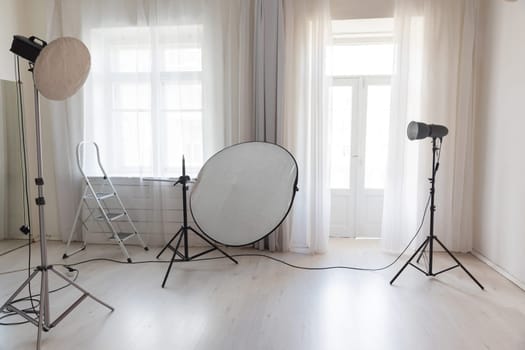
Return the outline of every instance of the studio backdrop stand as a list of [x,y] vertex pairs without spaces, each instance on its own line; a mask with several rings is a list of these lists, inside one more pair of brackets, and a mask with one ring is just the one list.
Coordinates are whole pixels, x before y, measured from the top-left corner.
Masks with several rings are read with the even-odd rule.
[[[434,202],[435,188],[435,178],[439,167],[439,163],[436,158],[437,152],[440,151],[442,138],[432,137],[432,149],[433,153],[432,170],[432,175],[429,179],[431,185],[430,190],[430,227],[428,236],[389,283],[392,284],[409,264],[427,276],[435,276],[458,267],[461,267],[470,278],[483,290],[483,286],[447,248],[438,238],[434,233],[434,216],[436,209]],[[455,261],[456,265],[444,269],[437,272],[433,271],[434,241],[438,243],[453,260]],[[417,261],[418,263],[428,246],[428,266],[427,271],[411,262],[419,254]],[[439,139],[439,146],[438,148],[437,141]]]
[[[171,260],[162,283],[162,288],[164,288],[171,269],[174,262],[185,262],[190,261],[215,250],[217,250],[236,264],[238,264],[238,261],[221,249],[213,242],[205,236],[191,227],[188,223],[187,192],[189,188],[187,184],[191,182],[191,178],[185,174],[185,160],[183,155],[182,162],[182,174],[175,183],[174,186],[180,184],[182,192],[183,216],[183,223],[180,228],[159,253],[156,258],[159,259],[166,249],[170,249],[173,253]],[[192,232],[208,244],[211,248],[208,249],[194,255],[190,255],[188,244],[188,236],[190,232]],[[184,242],[184,248],[181,252],[181,243]],[[177,239],[176,246],[171,245]]]
[[[115,309],[94,296],[79,285],[60,272],[56,270],[53,266],[48,264],[44,214],[44,207],[45,203],[43,187],[44,185],[43,174],[41,132],[41,122],[39,106],[39,91],[35,83],[34,88],[35,116],[37,171],[38,177],[34,180],[37,186],[38,194],[36,201],[38,209],[40,244],[41,264],[35,268],[31,275],[27,278],[1,308],[0,311],[6,313],[13,312],[24,318],[29,322],[38,327],[36,350],[41,350],[42,335],[42,331],[47,332],[57,325],[83,301],[88,297],[112,311]],[[53,321],[51,321],[51,312],[49,300],[49,274],[50,272],[81,292],[81,296],[66,309]],[[31,316],[31,312],[23,310],[16,306],[17,301],[17,297],[31,281],[40,275],[41,279],[38,311],[34,310],[36,317]],[[33,69],[29,69],[33,72],[33,81],[35,81]]]

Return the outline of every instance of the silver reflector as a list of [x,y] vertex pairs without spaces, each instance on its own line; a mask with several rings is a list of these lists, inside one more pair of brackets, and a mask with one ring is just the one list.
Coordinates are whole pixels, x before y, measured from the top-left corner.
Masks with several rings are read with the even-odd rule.
[[229,246],[241,246],[253,243],[265,237],[278,227],[290,210],[295,195],[298,177],[298,169],[296,161],[288,151],[275,144],[260,142],[247,142],[228,147],[211,157],[204,165],[199,173],[197,181],[192,190],[190,200],[190,209],[196,225],[208,236],[216,242]]

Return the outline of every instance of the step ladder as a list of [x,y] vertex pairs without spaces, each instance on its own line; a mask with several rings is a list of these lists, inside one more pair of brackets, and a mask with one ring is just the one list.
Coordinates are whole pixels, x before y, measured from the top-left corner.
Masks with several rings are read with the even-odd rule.
[[[78,144],[76,149],[77,163],[79,169],[84,178],[85,186],[84,191],[78,206],[63,256],[63,260],[87,248],[86,232],[88,229],[86,222],[92,217],[96,220],[105,224],[109,238],[118,244],[127,261],[131,263],[132,261],[124,243],[130,239],[136,237],[145,251],[149,250],[137,230],[121,200],[112,182],[101,164],[99,148],[95,142],[89,142],[83,141]],[[96,151],[97,163],[103,175],[103,191],[96,191],[91,181],[85,173],[82,167],[81,156],[82,149],[88,145],[93,145]],[[75,251],[69,252],[70,245],[79,219],[81,219],[85,229],[82,230],[82,246]],[[119,223],[127,222],[131,228],[131,232],[121,232]],[[90,212],[86,219],[82,220],[81,217],[83,206]],[[112,200],[114,205],[118,209],[109,209],[107,200]],[[89,201],[97,203],[95,205],[89,206]]]

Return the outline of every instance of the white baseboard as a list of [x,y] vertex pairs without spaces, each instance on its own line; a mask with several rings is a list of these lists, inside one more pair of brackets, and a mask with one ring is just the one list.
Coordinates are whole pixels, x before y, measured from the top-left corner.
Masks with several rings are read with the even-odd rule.
[[525,290],[525,283],[521,281],[493,262],[489,260],[489,259],[478,252],[474,251],[470,252],[477,258],[486,264],[510,281],[523,290]]

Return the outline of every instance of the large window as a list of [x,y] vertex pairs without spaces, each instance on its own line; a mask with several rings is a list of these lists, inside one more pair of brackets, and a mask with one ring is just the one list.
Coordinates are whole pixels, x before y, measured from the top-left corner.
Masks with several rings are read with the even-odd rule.
[[[185,155],[188,171],[195,174],[203,163],[203,102],[202,25],[185,25],[164,27],[103,28],[92,30],[91,36],[93,63],[85,120],[86,139],[96,141],[101,148],[105,166],[112,175],[125,176],[180,176],[181,157]],[[94,162],[86,156],[86,166],[89,173],[94,174]]]

